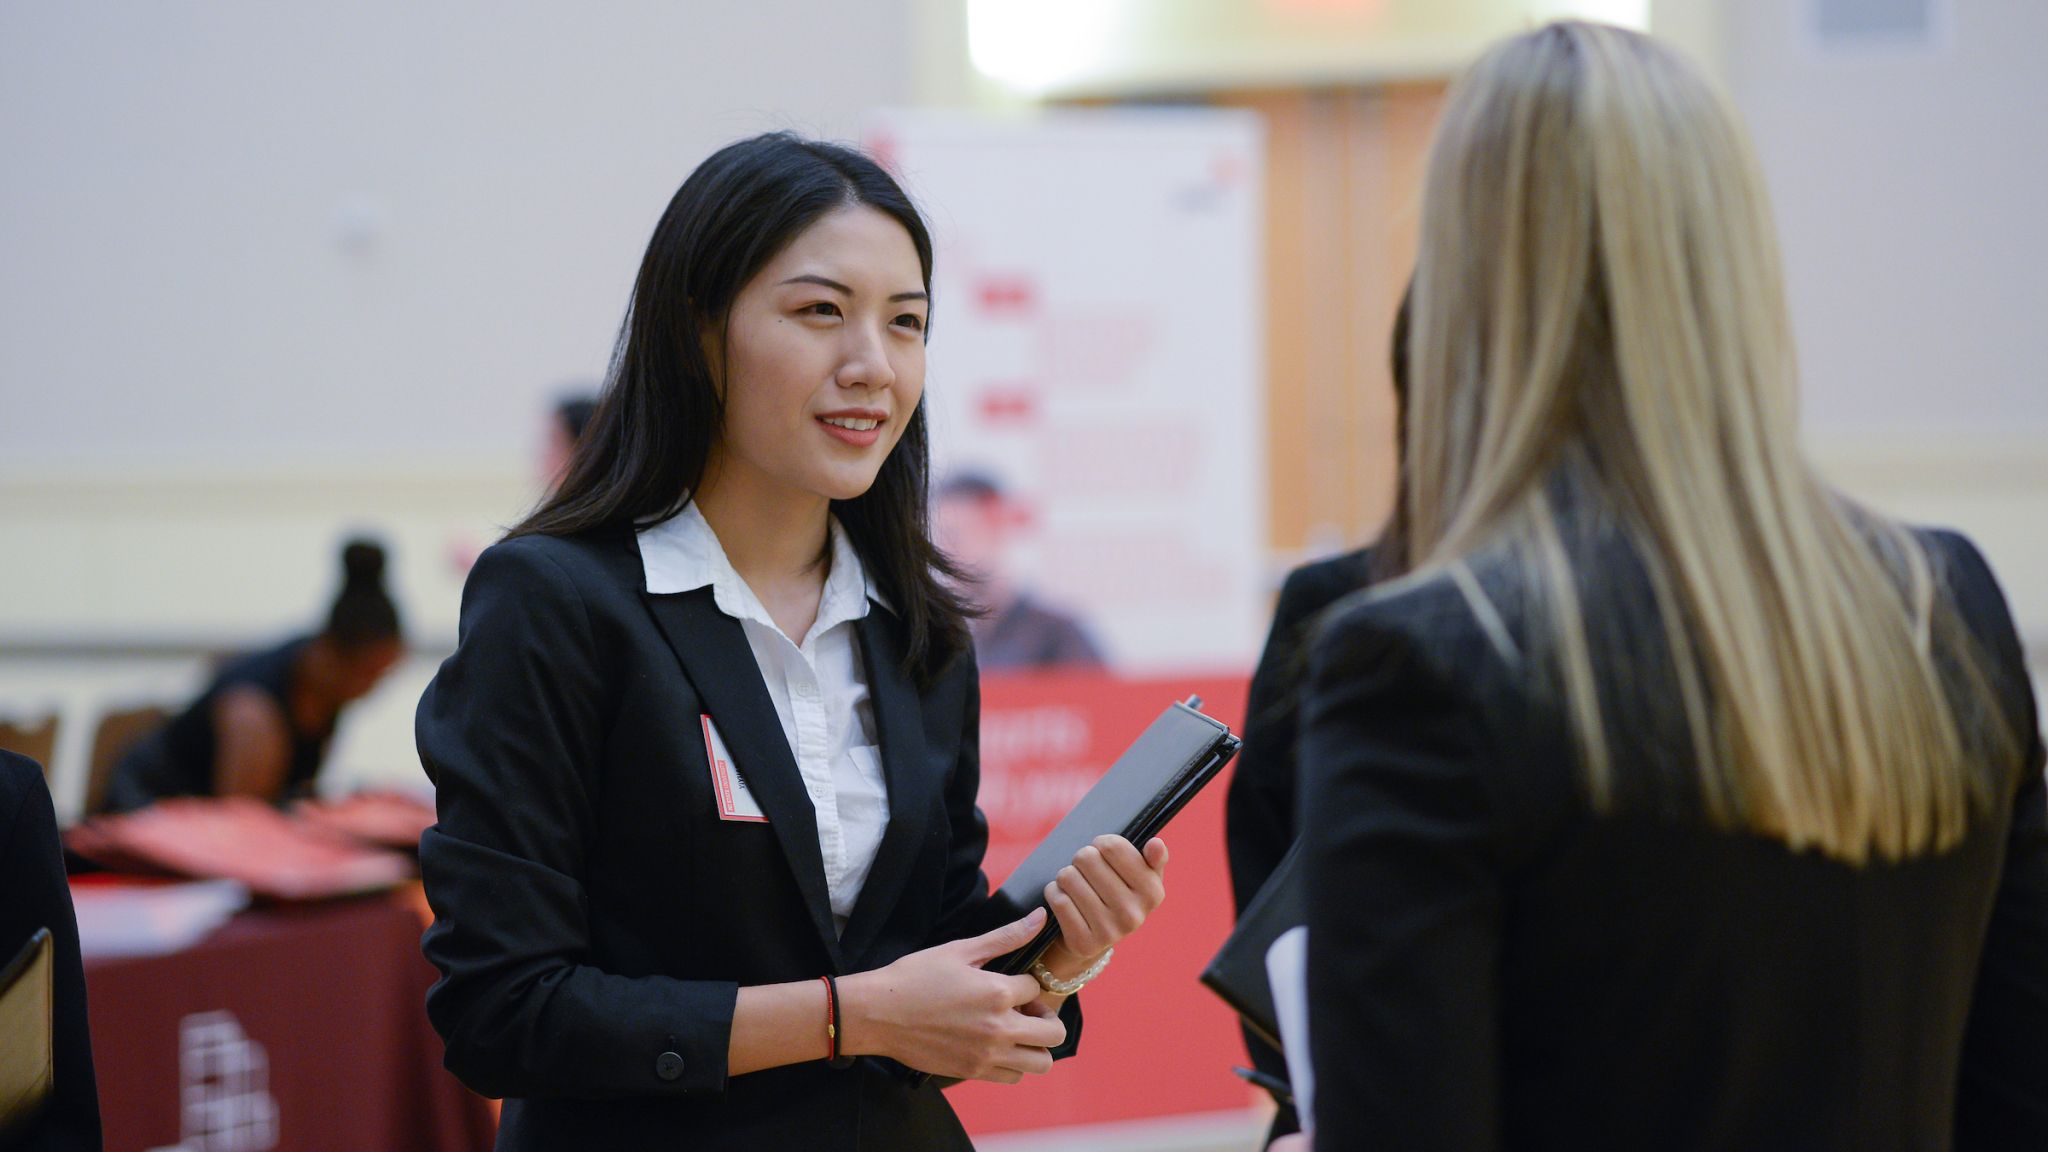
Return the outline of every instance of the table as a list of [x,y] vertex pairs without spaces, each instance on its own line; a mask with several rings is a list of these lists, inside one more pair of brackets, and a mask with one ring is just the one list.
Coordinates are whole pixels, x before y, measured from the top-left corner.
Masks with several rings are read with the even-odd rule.
[[164,956],[89,960],[86,967],[91,1029],[108,1152],[322,1152],[458,1152],[490,1148],[495,1110],[440,1067],[443,1045],[426,1020],[422,1000],[436,974],[419,952],[423,905],[415,885],[399,892],[307,907],[275,907],[245,911],[195,947]]

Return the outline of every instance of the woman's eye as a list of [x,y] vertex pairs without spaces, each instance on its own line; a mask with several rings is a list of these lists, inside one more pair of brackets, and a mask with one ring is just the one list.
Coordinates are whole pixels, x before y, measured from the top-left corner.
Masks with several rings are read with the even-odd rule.
[[804,307],[801,311],[805,314],[832,317],[838,317],[841,313],[837,304],[830,302],[819,302]]
[[922,331],[924,327],[924,321],[922,317],[913,313],[905,313],[896,318],[896,323],[915,331]]

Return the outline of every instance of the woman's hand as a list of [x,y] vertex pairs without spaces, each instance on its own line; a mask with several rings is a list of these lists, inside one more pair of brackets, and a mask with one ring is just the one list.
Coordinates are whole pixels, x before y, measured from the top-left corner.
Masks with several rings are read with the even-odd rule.
[[1167,845],[1157,837],[1147,842],[1143,854],[1122,836],[1105,835],[1079,850],[1072,861],[1045,890],[1046,899],[1058,920],[1061,938],[1046,953],[1042,963],[1057,977],[1071,980],[1095,962],[1107,950],[1140,927],[1165,898],[1163,871],[1168,859]]
[[1044,923],[1045,911],[1036,909],[1026,917],[984,935],[915,952],[877,970],[840,978],[841,1052],[851,1055],[876,1054],[937,1076],[1015,1083],[1026,1073],[1041,1074],[1052,1068],[1048,1049],[1065,1042],[1066,1028],[1060,1020],[1019,1012],[1042,994],[1036,979],[1028,975],[1007,976],[981,970],[981,964],[1028,944]]

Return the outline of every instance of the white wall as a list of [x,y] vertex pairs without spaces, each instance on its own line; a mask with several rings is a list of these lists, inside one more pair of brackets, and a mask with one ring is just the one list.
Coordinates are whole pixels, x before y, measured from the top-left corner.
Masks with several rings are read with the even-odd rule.
[[2004,580],[2024,629],[2048,639],[2048,381],[2048,76],[2038,58],[2048,39],[2048,5],[2035,0],[1935,0],[1938,32],[1931,46],[1820,43],[1812,32],[1810,0],[1727,0],[1719,12],[1723,76],[1747,120],[1770,184],[1782,240],[1801,359],[1808,436],[1826,469],[1850,489],[1908,517],[1955,523],[1978,536]]
[[401,588],[425,633],[452,637],[457,586],[445,553],[513,519],[534,494],[532,457],[546,406],[565,382],[601,374],[647,234],[681,178],[716,145],[773,126],[851,139],[868,109],[911,99],[910,0],[560,3],[549,2],[319,5],[145,0],[78,5],[38,1],[0,7],[0,403],[0,522],[11,553],[39,558],[0,573],[0,637],[163,635],[233,642],[309,618],[331,585],[337,534],[357,525],[394,535]]
[[682,177],[716,144],[778,125],[851,138],[864,111],[910,97],[910,48],[902,0],[558,3],[535,0],[326,5],[190,0],[29,1],[0,7],[0,251],[1,458],[7,471],[163,462],[217,468],[311,459],[357,467],[447,458],[523,462],[538,408],[559,380],[601,371],[646,235]]
[[1807,411],[1817,433],[1885,437],[1938,435],[2007,437],[2017,423],[2031,433],[2048,431],[2048,83],[2039,58],[2048,41],[2048,5],[2034,0],[1952,0],[1947,33],[1929,47],[1818,44],[1808,27],[1804,0],[1733,0],[1726,8],[1726,73],[1764,161],[1781,226],[1804,367]]

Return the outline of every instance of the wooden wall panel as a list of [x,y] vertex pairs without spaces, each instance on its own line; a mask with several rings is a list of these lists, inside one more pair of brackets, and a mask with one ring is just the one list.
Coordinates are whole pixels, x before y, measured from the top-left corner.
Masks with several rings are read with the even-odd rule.
[[1420,172],[1443,91],[1438,84],[1348,89],[1282,90],[1218,94],[1214,103],[1257,110],[1267,122],[1267,331],[1270,542],[1279,569],[1302,557],[1360,543],[1376,533],[1391,507],[1394,482],[1393,409],[1387,363],[1389,328],[1414,257]]

